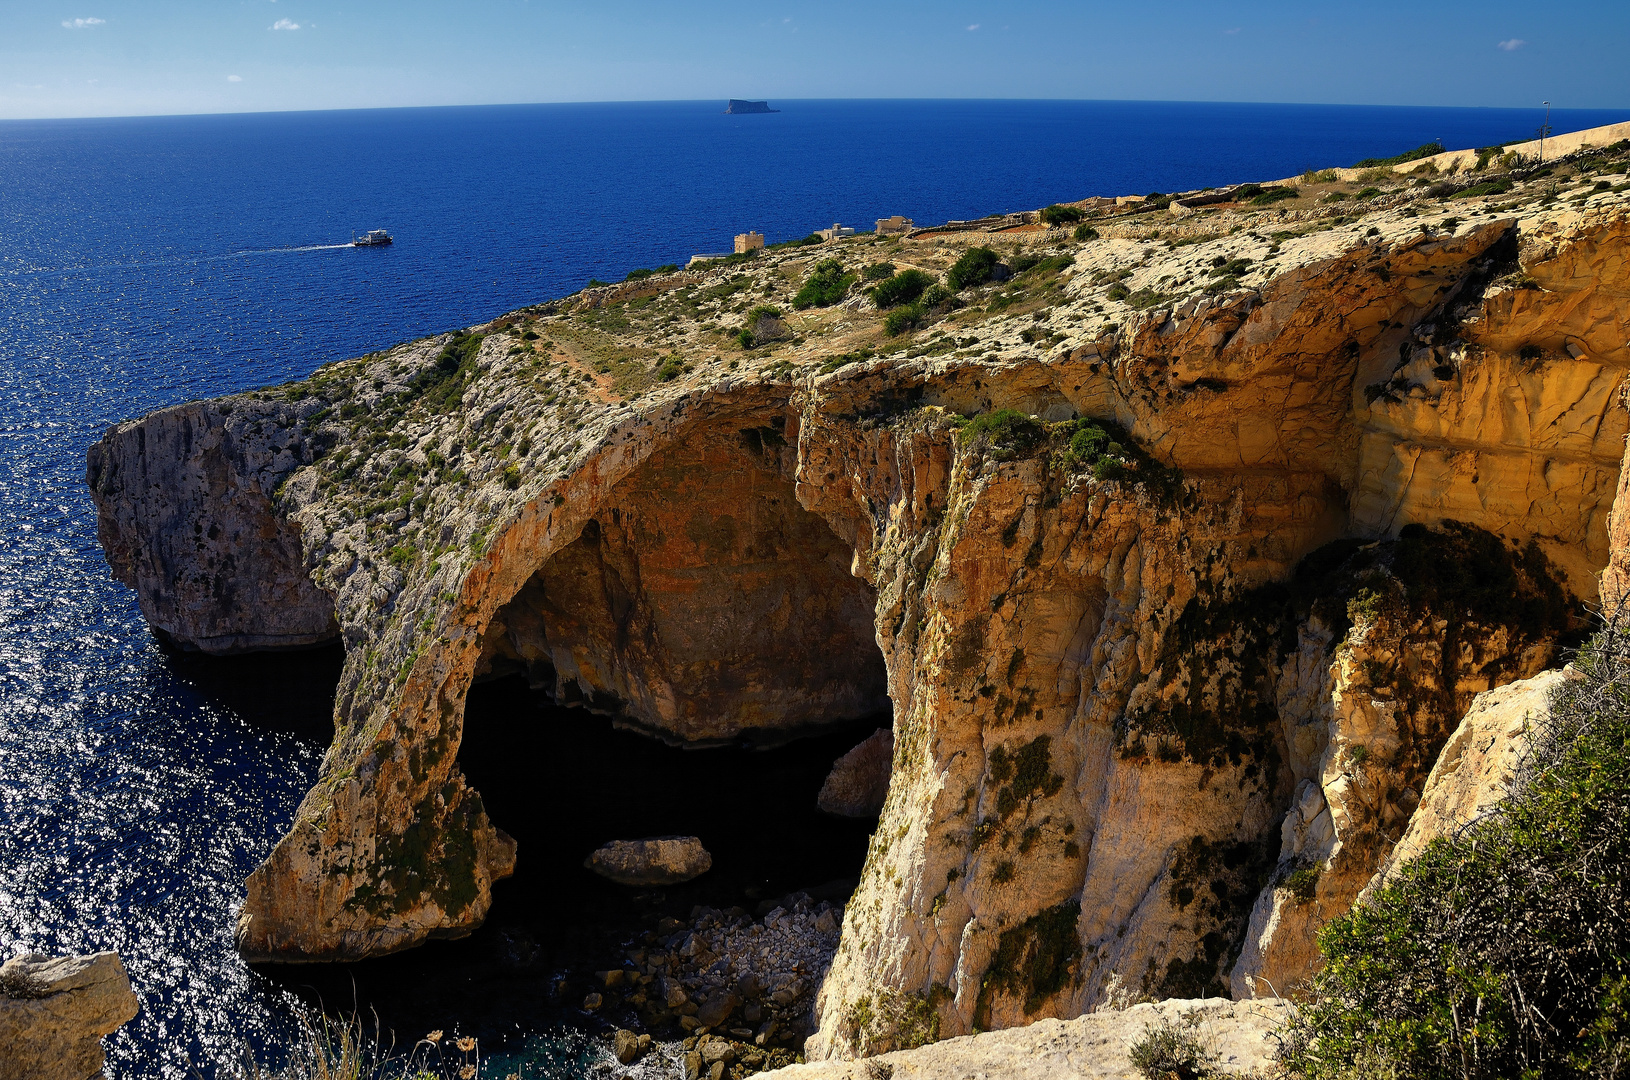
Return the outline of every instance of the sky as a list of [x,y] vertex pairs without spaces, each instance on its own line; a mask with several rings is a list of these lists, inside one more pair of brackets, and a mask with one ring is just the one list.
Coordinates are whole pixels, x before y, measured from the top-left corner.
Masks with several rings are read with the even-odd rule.
[[516,0],[0,0],[0,119],[575,101],[842,98],[1054,98],[1526,107],[1547,99],[1562,108],[1630,107],[1630,4],[1624,0],[1444,2],[1437,0],[1131,2],[822,0],[818,2],[622,0],[576,3]]

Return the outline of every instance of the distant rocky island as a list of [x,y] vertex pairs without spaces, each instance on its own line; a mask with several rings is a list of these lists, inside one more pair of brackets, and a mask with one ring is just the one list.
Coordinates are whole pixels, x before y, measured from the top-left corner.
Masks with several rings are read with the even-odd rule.
[[776,113],[780,111],[769,108],[767,101],[752,101],[736,99],[730,99],[725,114]]

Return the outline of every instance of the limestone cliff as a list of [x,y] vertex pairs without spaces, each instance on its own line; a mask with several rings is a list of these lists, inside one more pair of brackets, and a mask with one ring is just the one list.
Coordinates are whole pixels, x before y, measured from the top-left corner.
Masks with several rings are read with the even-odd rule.
[[[776,740],[893,704],[894,759],[889,794],[820,999],[816,1057],[886,1052],[917,1041],[1152,998],[1271,990],[1306,973],[1314,925],[1351,902],[1404,831],[1440,751],[1474,694],[1541,670],[1597,592],[1624,449],[1629,220],[1623,193],[1587,185],[1563,200],[1539,177],[1483,199],[1399,184],[1375,199],[1262,210],[1219,203],[1178,219],[1106,220],[1097,239],[1047,233],[831,241],[819,257],[944,273],[971,243],[990,243],[1020,272],[1015,279],[927,297],[897,337],[865,297],[763,320],[754,305],[787,303],[819,266],[801,247],[522,310],[487,325],[325,367],[303,383],[170,410],[115,428],[91,453],[90,478],[111,563],[167,635],[214,650],[320,639],[334,625],[347,646],[332,747],[292,829],[250,879],[237,933],[246,956],[279,961],[365,957],[470,929],[518,854],[458,770],[465,693],[480,674],[521,671],[538,687],[671,741]],[[734,335],[748,314],[765,340],[744,351]]]

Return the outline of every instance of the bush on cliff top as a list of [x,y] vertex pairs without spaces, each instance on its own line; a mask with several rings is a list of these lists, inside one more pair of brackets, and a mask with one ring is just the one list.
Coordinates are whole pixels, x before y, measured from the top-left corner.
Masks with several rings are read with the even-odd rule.
[[952,267],[947,275],[947,285],[955,291],[987,283],[992,280],[999,258],[993,250],[985,247],[975,247],[967,250]]
[[1319,936],[1324,968],[1311,982],[1309,999],[1291,1023],[1283,1056],[1293,1069],[1315,1080],[1344,1076],[1358,1062],[1378,1063],[1406,1076],[1426,1078],[1601,1077],[1623,1075],[1630,1060],[1630,874],[1630,704],[1630,626],[1606,628],[1584,647],[1573,665],[1579,676],[1561,684],[1549,714],[1532,734],[1533,749],[1511,797],[1495,815],[1451,838],[1438,839],[1365,903],[1329,924]]
[[895,274],[870,290],[872,298],[879,309],[887,309],[915,302],[934,282],[934,277],[920,270],[906,269]]
[[846,271],[841,261],[837,259],[826,259],[817,263],[793,300],[793,307],[802,310],[812,307],[824,307],[833,305],[842,300],[856,279],[856,274]]
[[1359,161],[1352,167],[1360,169],[1386,167],[1405,163],[1447,152],[1441,143],[1434,141],[1422,145],[1412,150],[1388,158],[1367,158]]

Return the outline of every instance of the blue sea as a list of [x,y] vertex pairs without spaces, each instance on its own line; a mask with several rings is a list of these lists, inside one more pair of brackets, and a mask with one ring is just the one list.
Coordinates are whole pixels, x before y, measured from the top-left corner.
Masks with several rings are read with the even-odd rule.
[[[715,102],[543,105],[0,123],[0,819],[0,954],[118,949],[142,997],[142,1015],[108,1042],[114,1077],[211,1076],[246,1049],[275,1064],[300,1002],[383,1010],[410,1023],[480,1032],[528,1076],[579,1074],[588,1019],[524,1004],[547,973],[511,966],[498,988],[472,956],[481,936],[412,958],[345,971],[346,1000],[335,1000],[336,973],[252,971],[236,958],[230,931],[243,877],[265,856],[313,778],[330,733],[327,708],[339,659],[331,653],[228,661],[166,655],[148,635],[131,592],[108,577],[83,479],[86,448],[108,424],[167,404],[305,376],[321,364],[488,317],[634,270],[726,248],[733,233],[758,228],[770,242],[899,213],[927,223],[1086,197],[1270,179],[1439,141],[1454,149],[1533,136],[1540,111],[1061,101],[782,101],[772,115],[726,116]],[[1630,119],[1629,110],[1552,113],[1556,132]],[[343,247],[354,231],[385,227],[397,238],[389,249]],[[498,1030],[488,1013],[497,997],[511,1003]]]

